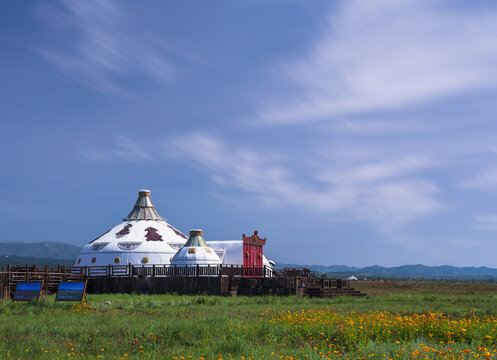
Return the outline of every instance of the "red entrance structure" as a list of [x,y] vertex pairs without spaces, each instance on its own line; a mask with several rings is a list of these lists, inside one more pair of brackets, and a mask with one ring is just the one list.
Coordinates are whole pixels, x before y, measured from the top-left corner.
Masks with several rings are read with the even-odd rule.
[[260,238],[256,229],[254,235],[247,237],[243,233],[243,275],[246,276],[260,277],[264,276],[262,269],[263,269],[263,247],[266,242],[266,238]]

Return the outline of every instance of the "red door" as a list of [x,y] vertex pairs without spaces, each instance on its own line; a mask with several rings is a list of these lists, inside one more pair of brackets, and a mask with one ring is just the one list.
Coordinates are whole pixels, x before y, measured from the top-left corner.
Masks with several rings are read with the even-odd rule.
[[244,276],[256,277],[260,277],[264,276],[263,265],[263,246],[265,243],[266,239],[259,238],[256,229],[253,236],[247,237],[243,233],[243,262]]

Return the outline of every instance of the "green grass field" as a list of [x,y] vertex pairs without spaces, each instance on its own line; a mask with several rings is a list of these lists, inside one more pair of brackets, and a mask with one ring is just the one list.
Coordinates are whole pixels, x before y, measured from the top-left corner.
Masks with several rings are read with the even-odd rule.
[[44,297],[41,302],[21,303],[6,301],[0,303],[0,359],[63,359],[67,358],[140,359],[318,359],[322,358],[345,359],[379,359],[491,358],[497,354],[497,284],[402,283],[372,282],[355,286],[372,295],[362,298],[339,297],[332,299],[314,299],[291,297],[244,297],[228,298],[204,296],[188,296],[88,295],[89,304],[54,303],[54,297]]

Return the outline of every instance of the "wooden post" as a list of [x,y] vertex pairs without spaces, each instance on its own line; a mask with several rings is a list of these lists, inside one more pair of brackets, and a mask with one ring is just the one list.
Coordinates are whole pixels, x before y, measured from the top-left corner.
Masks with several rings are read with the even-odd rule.
[[132,275],[133,272],[132,270],[133,268],[134,267],[130,264],[132,263],[128,263],[128,276],[131,277],[132,277],[133,273]]
[[48,291],[48,264],[45,265],[44,273],[45,271],[44,278],[44,282],[46,290]]
[[196,266],[196,275],[198,278],[199,274],[199,270],[200,268],[198,263]]
[[108,276],[110,277],[112,273],[112,265],[109,264],[107,270],[107,276]]
[[156,272],[155,264],[153,265],[152,266],[152,278],[155,278]]
[[12,296],[11,295],[11,266],[9,263],[7,266],[7,282],[6,280],[8,291],[8,297]]

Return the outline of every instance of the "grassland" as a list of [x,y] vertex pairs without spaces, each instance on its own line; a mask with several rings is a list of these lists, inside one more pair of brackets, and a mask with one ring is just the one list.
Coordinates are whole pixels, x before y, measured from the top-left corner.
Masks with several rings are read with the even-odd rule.
[[226,298],[203,296],[187,296],[89,295],[89,305],[62,303],[54,304],[53,297],[44,297],[40,303],[15,303],[7,300],[0,304],[0,359],[96,359],[254,359],[398,359],[491,358],[497,355],[497,284],[471,284],[366,282],[353,285],[371,295],[363,298],[312,299],[291,297]]

